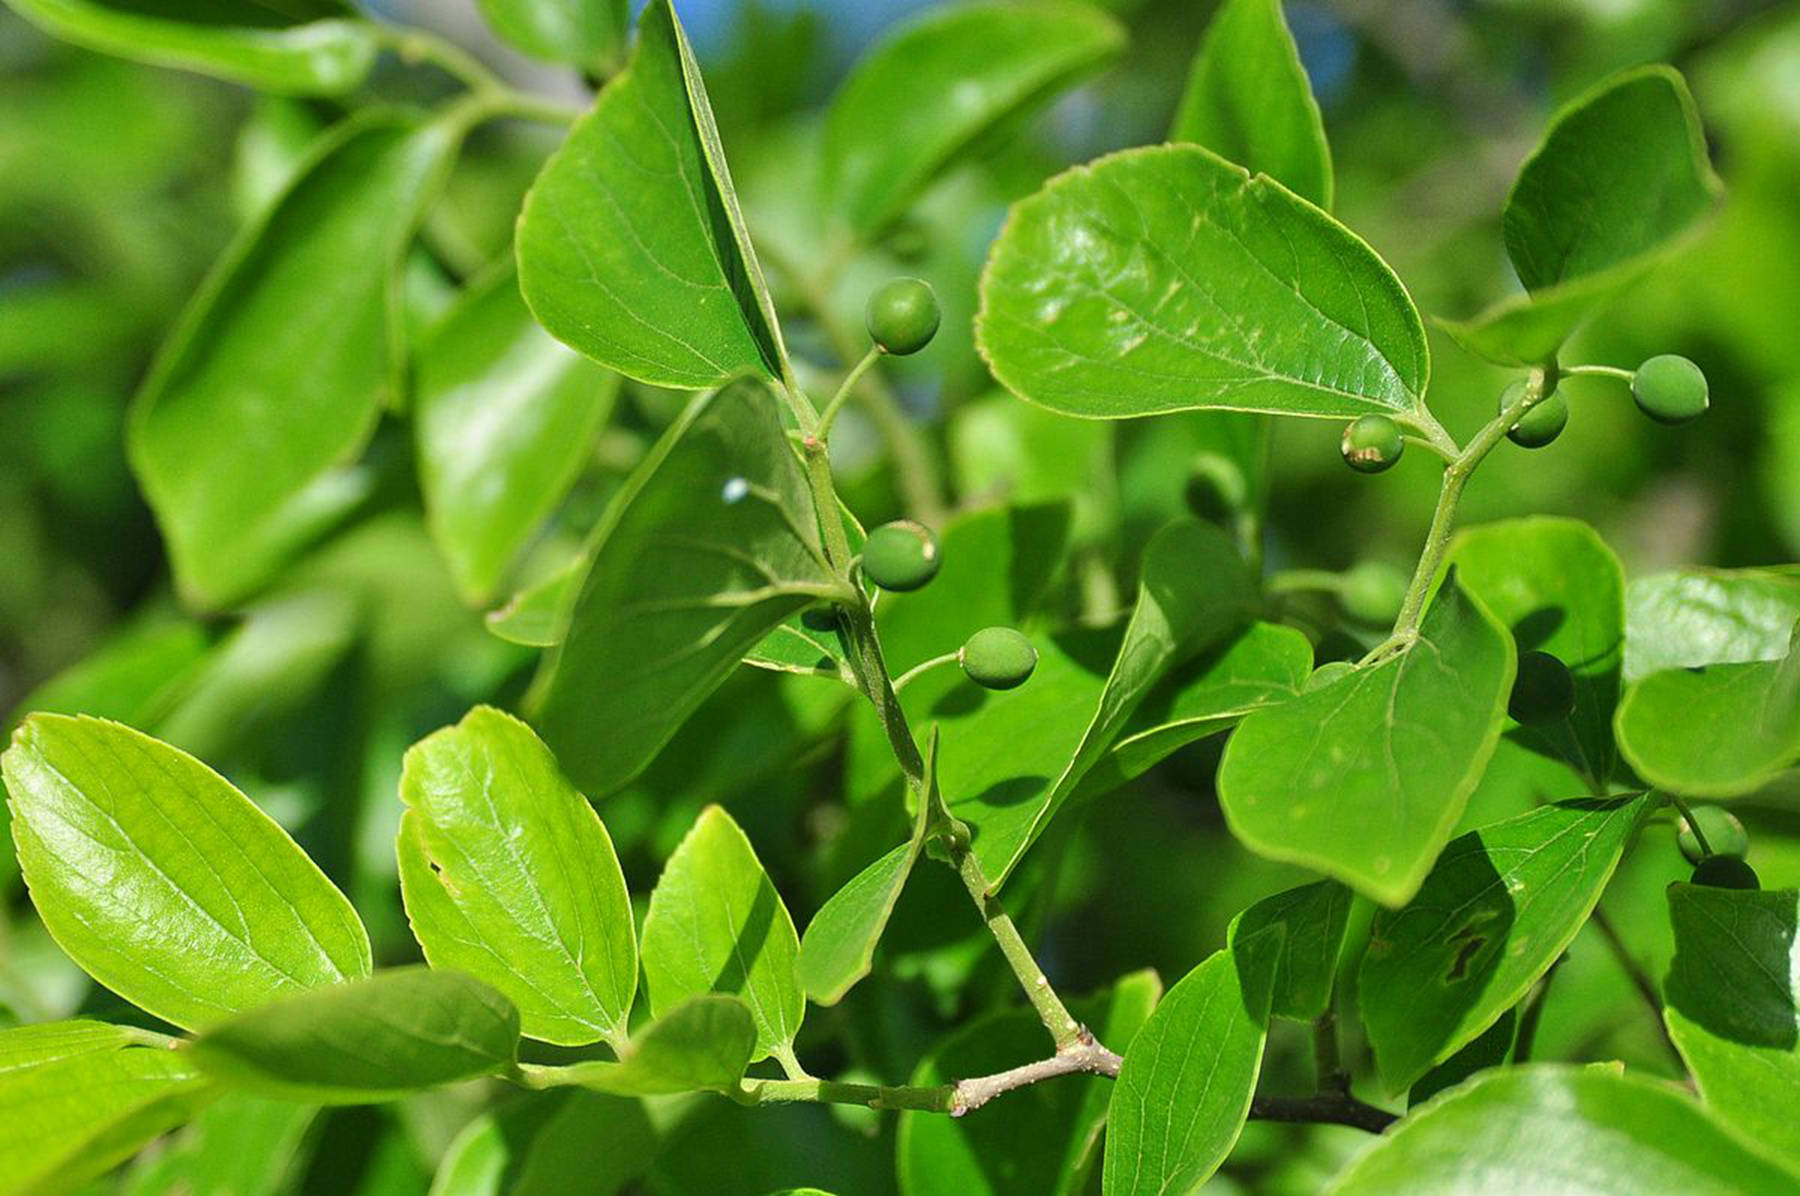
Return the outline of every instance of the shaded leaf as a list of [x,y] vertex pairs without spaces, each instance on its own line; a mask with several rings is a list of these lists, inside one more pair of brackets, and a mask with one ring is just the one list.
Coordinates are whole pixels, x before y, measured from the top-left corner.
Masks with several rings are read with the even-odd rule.
[[1452,578],[1445,583],[1423,619],[1418,638],[1409,648],[1278,706],[1251,713],[1228,740],[1218,779],[1221,806],[1234,836],[1261,855],[1314,867],[1391,907],[1405,903],[1417,891],[1454,826],[1498,739],[1515,667],[1510,634]]
[[1278,0],[1229,0],[1215,12],[1190,73],[1168,140],[1200,144],[1255,173],[1269,176],[1322,209],[1330,210],[1333,190],[1332,164],[1319,109]]
[[1293,888],[1254,903],[1232,920],[1227,941],[1232,944],[1247,940],[1273,926],[1281,926],[1283,935],[1271,989],[1270,1014],[1307,1023],[1322,1016],[1330,1007],[1339,954],[1344,938],[1352,896],[1346,887],[1330,880]]
[[661,1144],[641,1101],[578,1090],[545,1093],[503,1106],[468,1123],[449,1145],[433,1179],[432,1196],[610,1196],[648,1167]]
[[608,832],[593,809],[560,773],[550,752],[524,724],[490,707],[476,707],[458,725],[436,732],[408,750],[399,789],[406,806],[398,842],[401,890],[413,929],[433,966],[465,972],[502,992],[519,1010],[524,1034],[563,1045],[622,1040],[637,985],[637,952],[629,893]]
[[1377,911],[1358,980],[1363,1020],[1387,1090],[1398,1093],[1489,1028],[1505,1011],[1519,1003],[1570,944],[1595,907],[1647,805],[1643,797],[1605,801],[1576,801],[1547,806],[1463,836],[1449,844],[1414,899],[1403,909]]
[[212,1027],[195,1040],[187,1053],[208,1073],[229,1084],[283,1098],[321,1104],[357,1104],[397,1098],[410,1092],[504,1071],[513,1065],[519,1036],[519,1013],[502,994],[463,974],[410,967],[378,973],[371,978],[285,998]]
[[289,557],[362,497],[368,481],[345,469],[371,435],[384,398],[400,392],[396,278],[404,249],[425,205],[437,191],[460,143],[465,115],[420,124],[392,114],[376,113],[352,119],[317,145],[297,180],[228,250],[171,335],[135,403],[128,437],[132,461],[168,542],[178,583],[188,600],[208,608],[229,605],[264,584]]
[[798,937],[789,913],[740,827],[720,806],[708,806],[671,857],[651,897],[642,932],[642,962],[651,1009],[659,1019],[696,994],[719,993],[740,997],[750,1010],[756,1029],[754,1058],[790,1056],[792,1040],[804,1016],[805,998],[797,971]]
[[1014,208],[983,272],[977,340],[997,379],[1021,397],[1068,414],[1109,419],[1207,407],[1337,419],[1381,412],[1407,422],[1429,419],[1422,406],[1429,366],[1422,325],[1409,297],[1388,266],[1348,229],[1282,187],[1195,146],[1175,145],[1125,151],[1064,173]]
[[368,936],[351,905],[280,827],[219,775],[183,752],[115,723],[55,715],[33,715],[20,727],[2,760],[21,864],[39,914],[59,945],[95,979],[146,1011],[184,1028],[197,1028],[291,992],[367,975],[371,966]]
[[737,201],[697,64],[669,0],[652,0],[640,20],[637,47],[628,68],[612,80],[541,171],[522,209],[517,240],[520,286],[536,318],[557,338],[624,375],[656,385],[702,390],[747,373],[770,379],[782,379],[788,371],[780,331]]
[[824,193],[831,210],[841,213],[853,232],[864,237],[877,233],[903,213],[919,194],[988,130],[1025,110],[1044,104],[1119,53],[1125,43],[1124,31],[1108,14],[1086,4],[1053,0],[1030,6],[989,2],[936,8],[885,37],[857,65],[841,87],[827,115],[822,156]]
[[228,1092],[205,1109],[159,1151],[135,1168],[121,1190],[130,1196],[276,1196],[291,1191],[298,1172],[310,1154],[309,1133],[320,1112],[316,1107]]

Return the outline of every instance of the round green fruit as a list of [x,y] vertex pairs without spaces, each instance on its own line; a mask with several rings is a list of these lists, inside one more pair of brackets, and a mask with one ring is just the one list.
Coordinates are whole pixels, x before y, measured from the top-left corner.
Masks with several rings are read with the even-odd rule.
[[1741,821],[1727,810],[1714,806],[1703,806],[1692,809],[1692,818],[1710,851],[1702,850],[1701,841],[1685,816],[1677,821],[1677,844],[1689,863],[1698,865],[1709,856],[1730,856],[1742,859],[1748,854],[1748,837]]
[[[1508,438],[1521,447],[1536,448],[1547,446],[1560,436],[1568,422],[1569,412],[1567,403],[1561,394],[1552,393],[1528,410],[1507,433]],[[1526,381],[1522,379],[1512,383],[1503,391],[1497,409],[1502,413],[1519,400],[1526,386]]]
[[1540,651],[1529,651],[1519,655],[1516,677],[1508,702],[1508,713],[1521,724],[1536,725],[1558,722],[1568,717],[1574,709],[1575,689],[1573,678],[1566,666],[1553,655]]
[[1023,684],[1031,675],[1037,663],[1037,653],[1027,637],[1015,629],[1004,627],[989,627],[974,633],[958,652],[958,660],[965,674],[978,684],[990,689],[1009,690]]
[[1384,562],[1368,561],[1358,564],[1342,575],[1341,584],[1338,592],[1340,604],[1347,615],[1360,622],[1379,625],[1391,623],[1399,616],[1410,580],[1403,572]]
[[1703,860],[1695,868],[1691,878],[1693,884],[1721,888],[1754,891],[1760,889],[1760,881],[1755,871],[1742,858],[1726,855],[1714,855]]
[[1233,462],[1217,453],[1201,452],[1193,460],[1184,490],[1185,501],[1193,514],[1199,518],[1218,524],[1226,523],[1245,507],[1247,500],[1247,486],[1241,469]]
[[936,538],[928,528],[914,521],[902,520],[882,525],[871,531],[863,548],[862,565],[864,575],[875,585],[885,590],[901,592],[916,590],[930,582],[939,570],[941,558]]
[[941,313],[935,293],[929,284],[916,278],[898,278],[881,285],[869,299],[866,314],[868,332],[875,344],[888,354],[903,356],[918,352],[932,341],[940,325]]
[[1704,374],[1694,362],[1682,356],[1669,354],[1652,357],[1641,364],[1631,382],[1634,399],[1641,410],[1654,421],[1669,425],[1681,424],[1695,419],[1707,410],[1709,403],[1708,384]]
[[1352,468],[1364,473],[1377,473],[1392,467],[1400,458],[1404,448],[1403,432],[1397,422],[1387,416],[1371,414],[1360,417],[1347,427],[1342,437],[1341,448],[1344,459]]

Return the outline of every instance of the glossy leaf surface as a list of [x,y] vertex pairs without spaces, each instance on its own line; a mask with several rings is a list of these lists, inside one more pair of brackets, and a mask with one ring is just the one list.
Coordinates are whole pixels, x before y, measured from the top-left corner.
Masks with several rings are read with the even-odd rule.
[[187,754],[120,725],[92,719],[38,714],[24,722],[2,760],[21,864],[40,915],[62,948],[94,978],[155,1016],[191,1030],[291,992],[367,975],[371,965],[368,935],[347,900],[278,825],[221,777]]
[[1404,909],[1377,912],[1358,981],[1364,1024],[1387,1089],[1399,1092],[1489,1028],[1508,1009],[1517,1004],[1566,949],[1594,909],[1647,805],[1644,798],[1575,802],[1547,806],[1458,838],[1447,847],[1417,895]]
[[855,234],[874,234],[902,214],[919,193],[986,132],[1025,109],[1044,103],[1117,54],[1124,45],[1124,31],[1100,9],[1064,0],[1029,7],[1000,3],[980,3],[935,9],[886,38],[863,59],[842,86],[827,116],[822,166],[826,196]]
[[1626,681],[1634,681],[1656,672],[1716,664],[1781,659],[1786,653],[1793,626],[1800,621],[1800,570],[1789,568],[1754,570],[1687,570],[1634,579],[1627,588],[1627,638],[1624,671]]
[[215,1026],[196,1039],[189,1052],[205,1071],[229,1084],[307,1103],[354,1104],[397,1098],[413,1091],[499,1072],[513,1065],[519,1034],[519,1013],[500,993],[463,974],[412,967],[378,973],[372,978],[286,998]]
[[1215,12],[1190,73],[1168,140],[1199,144],[1255,173],[1269,176],[1324,210],[1330,210],[1333,190],[1332,164],[1319,109],[1278,0],[1230,0]]
[[734,1092],[757,1048],[758,1024],[744,1001],[726,995],[701,995],[682,1000],[645,1028],[622,1063],[585,1062],[562,1069],[565,1077],[593,1090],[623,1096],[645,1096],[696,1091]]
[[520,217],[517,247],[522,292],[538,320],[557,338],[622,374],[656,385],[702,390],[747,373],[774,380],[784,375],[785,350],[758,263],[746,232],[697,64],[669,0],[653,0],[640,18],[638,44],[628,69],[612,80],[538,176]]
[[1510,634],[1453,579],[1445,584],[1424,617],[1418,639],[1409,649],[1244,720],[1227,744],[1218,779],[1222,809],[1235,836],[1260,855],[1314,867],[1391,907],[1405,903],[1417,891],[1454,826],[1498,739],[1515,666]]
[[651,898],[642,933],[642,960],[651,1010],[660,1018],[693,996],[714,992],[739,997],[748,1006],[756,1027],[755,1058],[787,1054],[804,1015],[805,999],[797,969],[799,942],[792,919],[741,828],[721,807],[708,806],[669,860]]
[[1199,146],[1174,145],[1122,152],[1064,173],[1014,208],[984,272],[977,339],[996,377],[1018,395],[1066,414],[1113,419],[1204,407],[1339,419],[1377,413],[1408,417],[1421,412],[1429,367],[1422,325],[1410,299],[1388,266],[1344,226],[1266,178],[1256,178]]
[[777,421],[774,396],[759,384],[745,382],[694,400],[615,499],[591,541],[587,575],[567,613],[568,634],[546,667],[536,721],[569,777],[598,796],[618,788],[643,769],[691,712],[775,625],[839,586],[822,557],[817,520],[799,465]]
[[228,606],[264,584],[289,557],[360,498],[367,483],[345,468],[367,442],[383,402],[399,389],[397,270],[412,229],[443,178],[461,138],[461,125],[447,117],[422,126],[380,113],[352,120],[320,146],[293,186],[233,244],[184,315],[135,402],[129,438],[132,460],[169,543],[177,579],[187,599],[204,607]]
[[1271,989],[1270,1008],[1271,1015],[1310,1023],[1328,1010],[1339,957],[1344,938],[1353,894],[1344,886],[1332,881],[1322,881],[1281,892],[1250,905],[1232,921],[1228,937],[1231,944],[1247,940],[1273,926],[1282,927],[1282,938]]
[[408,752],[399,790],[406,807],[399,838],[400,881],[409,918],[432,966],[463,971],[503,992],[518,1008],[526,1035],[569,1046],[622,1038],[637,986],[637,954],[630,898],[610,837],[594,810],[561,774],[549,752],[525,724],[489,707],[477,707],[458,724],[427,737]]

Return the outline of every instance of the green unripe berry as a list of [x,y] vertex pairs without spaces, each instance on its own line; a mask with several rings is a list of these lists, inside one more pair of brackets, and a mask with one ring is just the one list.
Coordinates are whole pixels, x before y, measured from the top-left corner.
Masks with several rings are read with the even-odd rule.
[[1359,472],[1377,473],[1388,469],[1400,459],[1404,448],[1403,433],[1397,422],[1385,415],[1372,414],[1359,417],[1346,428],[1341,443],[1341,450],[1346,463]]
[[1751,891],[1760,890],[1760,881],[1755,871],[1743,860],[1735,856],[1715,855],[1702,860],[1695,868],[1690,883],[1714,887]]
[[1410,581],[1404,573],[1384,562],[1368,561],[1357,564],[1343,575],[1338,593],[1340,603],[1345,613],[1357,621],[1372,624],[1389,624],[1398,618]]
[[[1547,446],[1560,436],[1568,422],[1569,412],[1566,400],[1559,394],[1553,393],[1528,410],[1507,433],[1508,438],[1520,447],[1537,448]],[[1499,401],[1498,411],[1502,413],[1518,401],[1524,392],[1527,382],[1522,379],[1512,383],[1503,391]]]
[[1184,490],[1186,504],[1195,516],[1216,524],[1226,523],[1245,507],[1247,500],[1247,485],[1242,470],[1232,461],[1216,453],[1203,451],[1194,458]]
[[1640,409],[1653,420],[1668,425],[1682,424],[1696,418],[1707,410],[1709,403],[1708,384],[1704,374],[1694,362],[1680,355],[1666,354],[1647,359],[1634,374],[1631,385],[1634,398]]
[[1697,865],[1710,855],[1745,858],[1749,847],[1747,834],[1740,820],[1728,811],[1717,806],[1702,806],[1691,810],[1694,823],[1704,837],[1710,852],[1703,850],[1700,841],[1686,817],[1679,819],[1677,825],[1677,843],[1682,853],[1689,863]]
[[1521,724],[1534,725],[1558,722],[1568,717],[1574,709],[1575,697],[1574,680],[1566,666],[1553,655],[1540,651],[1529,651],[1519,655],[1516,677],[1508,702],[1508,713]]
[[1326,687],[1354,671],[1354,667],[1349,661],[1331,661],[1318,667],[1302,682],[1301,693],[1309,693]]
[[1017,630],[1007,627],[991,627],[975,632],[958,652],[958,661],[967,676],[982,687],[998,690],[1009,690],[1023,684],[1031,675],[1037,663],[1037,654],[1029,639]]
[[930,343],[939,328],[941,313],[934,291],[929,284],[919,279],[903,277],[891,280],[876,290],[869,299],[866,312],[867,329],[872,339],[885,353],[902,356],[917,352]]
[[862,567],[864,575],[875,585],[886,590],[900,592],[916,590],[930,582],[939,570],[941,558],[937,541],[929,529],[912,520],[901,520],[882,525],[871,531],[863,548]]

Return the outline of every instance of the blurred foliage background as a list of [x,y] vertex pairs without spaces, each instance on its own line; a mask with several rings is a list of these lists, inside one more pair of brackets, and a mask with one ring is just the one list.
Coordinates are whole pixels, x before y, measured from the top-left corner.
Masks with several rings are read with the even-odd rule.
[[[261,801],[353,895],[387,964],[411,951],[393,881],[394,787],[404,747],[479,701],[516,698],[533,656],[494,638],[459,600],[421,525],[409,435],[392,419],[369,453],[370,497],[351,520],[245,610],[196,618],[178,609],[156,530],[124,459],[123,421],[151,355],[233,230],[277,188],[301,146],[342,111],[104,58],[54,42],[0,10],[0,711],[63,706],[103,691],[114,715],[199,754]],[[1509,180],[1555,105],[1620,66],[1670,60],[1692,80],[1729,197],[1704,237],[1580,333],[1565,359],[1631,366],[1655,352],[1685,353],[1712,379],[1708,418],[1676,431],[1639,419],[1616,384],[1573,378],[1569,432],[1547,452],[1503,446],[1465,499],[1466,522],[1538,511],[1594,523],[1635,577],[1683,564],[1764,565],[1800,557],[1800,6],[1732,0],[1304,0],[1286,5],[1337,159],[1338,215],[1392,263],[1427,314],[1465,317],[1512,288],[1498,217]],[[958,500],[1074,498],[1088,571],[1074,607],[1106,609],[1149,530],[1179,509],[1189,452],[1178,419],[1112,427],[1052,420],[994,391],[970,345],[976,274],[1008,204],[1064,165],[1163,136],[1211,7],[1193,0],[1109,0],[1133,34],[1123,62],[995,143],[937,189],[880,251],[847,267],[837,300],[853,322],[872,283],[900,270],[933,280],[946,307],[945,335],[893,374]],[[1024,913],[1060,986],[1078,994],[1145,965],[1177,978],[1221,941],[1230,915],[1299,875],[1252,858],[1227,837],[1208,791],[1216,745],[1198,744],[1037,852]],[[640,892],[702,803],[724,801],[748,829],[801,920],[866,858],[888,824],[843,805],[842,698],[797,679],[745,671],[709,703],[647,777],[603,809]],[[900,0],[684,0],[753,233],[772,259],[812,260],[808,198],[819,107],[862,47],[918,3]],[[837,1064],[898,1081],[954,1024],[1010,998],[1007,978],[948,882],[909,887],[883,973],[816,1024],[851,1019],[865,1053]],[[1439,474],[1424,452],[1375,481],[1342,468],[1334,423],[1278,425],[1265,552],[1269,567],[1342,568],[1372,558],[1409,566],[1427,522]],[[714,1102],[666,1114],[671,1140],[646,1183],[657,1192],[753,1192],[833,1176],[841,1191],[881,1192],[891,1185],[892,1133],[864,1112],[741,1110]],[[423,330],[463,281],[506,253],[519,198],[556,139],[551,131],[503,124],[476,136],[408,271],[410,314]],[[470,1104],[451,1092],[396,1107],[335,1112],[282,1162],[309,1191],[418,1192]],[[1574,946],[1545,1010],[1539,1054],[1667,1069],[1656,1026],[1592,928]],[[0,860],[0,1022],[128,1012],[65,961],[31,916],[9,860]],[[548,563],[578,538],[680,398],[630,386],[537,557]],[[1355,1132],[1253,1124],[1219,1187],[1309,1192],[1359,1140]],[[1604,903],[1648,975],[1661,975],[1670,949],[1661,886],[1685,873],[1670,834],[1650,830]],[[484,35],[471,0],[381,0],[375,15],[448,31],[522,84],[578,101],[582,81],[508,54]],[[1487,419],[1508,376],[1433,334],[1433,407],[1459,437]],[[1780,792],[1738,808],[1752,832],[1752,861],[1771,887],[1800,880],[1800,799]],[[849,412],[838,439],[850,502],[870,522],[899,512],[896,484],[872,430]],[[1475,823],[1566,793],[1527,757],[1496,769],[1469,809]],[[1305,1035],[1278,1023],[1266,1084],[1308,1083]],[[369,88],[429,100],[434,77],[385,61]],[[796,351],[829,369],[835,360],[819,331],[795,324]]]

